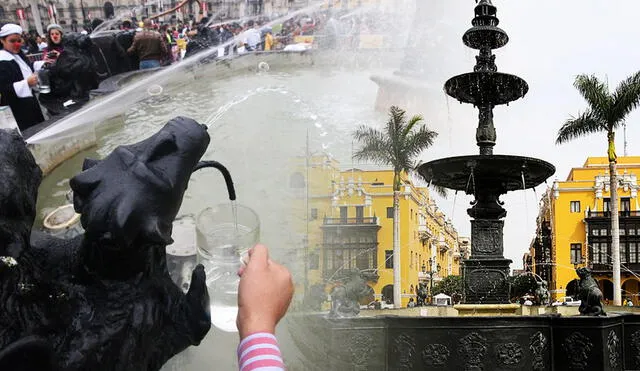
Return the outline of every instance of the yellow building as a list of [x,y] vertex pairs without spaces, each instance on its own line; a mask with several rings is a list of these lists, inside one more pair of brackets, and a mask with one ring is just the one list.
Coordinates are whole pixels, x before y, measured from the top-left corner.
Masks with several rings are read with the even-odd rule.
[[[293,175],[291,179],[309,179],[307,204],[309,217],[306,225],[308,236],[308,284],[312,286],[320,284],[329,289],[334,281],[349,273],[353,269],[358,269],[368,281],[377,300],[393,300],[393,171],[362,165],[355,169],[340,169],[340,164],[327,155],[310,157],[306,175],[301,172]],[[459,275],[461,257],[458,233],[444,214],[437,207],[426,187],[418,186],[405,175],[402,180],[403,184],[400,202],[400,225],[402,306],[406,306],[410,298],[415,296],[420,280],[428,284],[431,275],[435,283],[450,274]]]
[[[586,266],[592,269],[594,278],[599,282],[605,299],[613,300],[611,253],[609,176],[607,157],[589,157],[582,167],[572,169],[565,181],[555,181],[552,188],[547,190],[541,201],[536,234],[530,249],[532,271],[549,281],[549,287],[554,299],[574,295],[577,283],[576,267]],[[622,297],[633,300],[635,305],[640,304],[638,300],[640,265],[640,204],[638,198],[639,185],[637,175],[640,171],[640,156],[619,157],[617,170],[619,182],[618,192],[620,216],[620,236]]]

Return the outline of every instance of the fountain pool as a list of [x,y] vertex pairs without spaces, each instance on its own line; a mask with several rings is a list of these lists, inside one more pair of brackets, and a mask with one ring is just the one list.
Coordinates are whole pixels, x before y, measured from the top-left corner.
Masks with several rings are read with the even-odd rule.
[[[369,78],[372,72],[316,66],[312,68],[285,68],[270,61],[271,73],[251,71],[240,75],[211,78],[221,66],[206,66],[194,73],[187,73],[170,84],[163,85],[145,98],[95,129],[96,145],[66,160],[47,175],[40,187],[36,228],[41,228],[44,217],[55,208],[67,203],[68,180],[80,171],[84,157],[102,158],[119,145],[138,141],[157,131],[169,119],[178,115],[191,117],[210,126],[211,143],[203,159],[220,161],[229,169],[233,177],[239,201],[257,211],[261,221],[261,241],[270,246],[273,255],[291,269],[297,284],[303,283],[302,240],[304,235],[299,227],[304,224],[305,214],[291,212],[298,191],[290,188],[289,180],[296,167],[296,160],[307,153],[306,139],[309,138],[309,152],[326,151],[339,158],[349,159],[351,151],[351,134],[356,125],[384,122],[385,114],[376,112],[373,108],[378,87]],[[236,367],[235,350],[238,335],[213,329],[199,347],[192,347],[169,362],[164,369],[183,369],[187,364],[189,370],[228,369]],[[193,216],[206,207],[229,200],[219,172],[199,171],[192,178],[178,217]],[[285,355],[294,367],[297,349],[287,349],[288,328],[285,321],[280,329]]]

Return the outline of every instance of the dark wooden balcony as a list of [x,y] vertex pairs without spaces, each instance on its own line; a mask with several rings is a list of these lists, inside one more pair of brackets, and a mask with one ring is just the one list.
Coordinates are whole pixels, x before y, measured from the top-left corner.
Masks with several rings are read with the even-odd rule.
[[[609,218],[611,217],[611,212],[609,211],[587,211],[586,215],[586,219],[590,219]],[[619,214],[620,218],[639,217],[640,217],[640,211],[636,210],[632,210],[634,211],[619,211]]]
[[[612,273],[612,263],[590,263],[589,268],[595,273]],[[632,272],[637,274],[640,273],[640,263],[622,263],[621,273],[631,273],[627,270],[631,270]]]
[[347,225],[348,226],[378,226],[378,217],[365,217],[357,218],[359,217],[349,218],[329,218],[325,217],[324,220],[323,226],[343,226]]

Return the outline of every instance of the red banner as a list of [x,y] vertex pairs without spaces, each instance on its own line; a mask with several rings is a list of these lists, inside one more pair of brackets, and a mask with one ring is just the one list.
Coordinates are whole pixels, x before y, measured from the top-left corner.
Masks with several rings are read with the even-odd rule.
[[25,20],[25,16],[24,9],[21,8],[16,10],[16,13],[19,20]]

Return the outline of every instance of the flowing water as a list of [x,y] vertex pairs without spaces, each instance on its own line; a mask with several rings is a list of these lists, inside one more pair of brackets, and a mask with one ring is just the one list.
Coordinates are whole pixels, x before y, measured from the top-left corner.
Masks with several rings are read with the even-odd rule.
[[[69,178],[79,172],[84,157],[103,158],[119,145],[136,142],[159,130],[170,119],[178,115],[188,116],[210,125],[211,142],[203,160],[218,160],[228,168],[233,178],[239,202],[255,210],[260,219],[260,241],[268,246],[274,259],[283,262],[293,273],[295,282],[302,284],[304,267],[302,251],[304,234],[297,226],[306,216],[292,214],[292,204],[299,195],[290,185],[290,176],[300,168],[306,153],[329,152],[347,165],[351,152],[351,133],[359,124],[381,125],[387,115],[373,111],[378,86],[369,80],[371,72],[344,70],[334,71],[316,67],[312,69],[282,70],[276,73],[257,73],[226,79],[194,79],[186,75],[184,83],[177,86],[165,85],[161,93],[151,95],[110,122],[109,126],[100,132],[97,146],[68,160],[46,177],[40,189],[37,226],[41,226],[43,217],[55,208],[68,203]],[[214,369],[230,370],[236,368],[235,351],[238,335],[213,329],[199,347],[192,347],[169,362],[165,369],[209,370]],[[193,217],[206,207],[229,202],[225,183],[217,172],[195,172],[190,182],[178,218]],[[294,362],[297,351],[288,339],[288,331],[280,329],[285,355]],[[215,307],[214,312],[222,313],[226,309]],[[219,327],[228,328],[225,323],[217,323]]]

